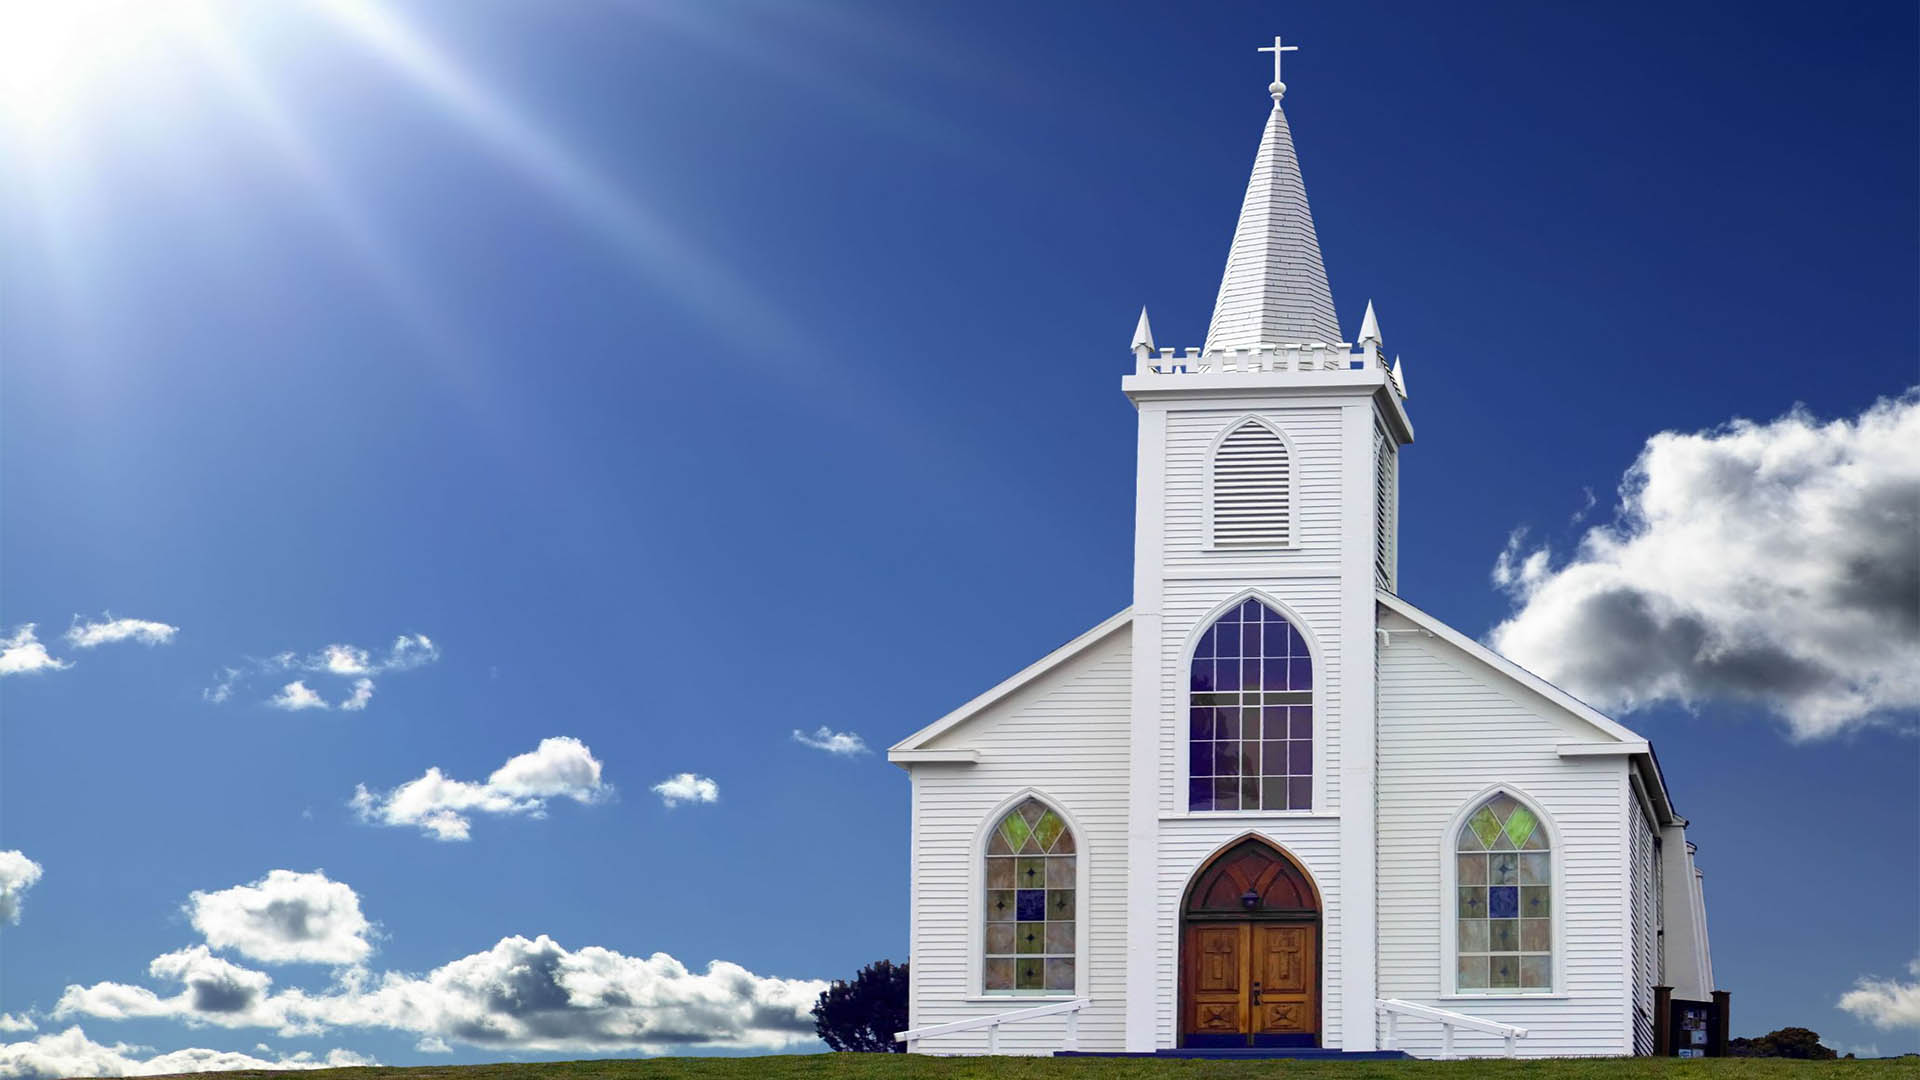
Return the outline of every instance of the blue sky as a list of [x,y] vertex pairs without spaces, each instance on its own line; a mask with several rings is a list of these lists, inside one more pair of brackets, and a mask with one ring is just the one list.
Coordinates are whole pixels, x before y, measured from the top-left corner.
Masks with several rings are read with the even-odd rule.
[[[1142,302],[1162,344],[1199,344],[1266,109],[1264,38],[1290,37],[1287,104],[1342,325],[1351,334],[1369,297],[1407,370],[1419,440],[1403,457],[1401,592],[1476,637],[1540,595],[1490,576],[1517,527],[1561,561],[1616,510],[1618,485],[1652,436],[1786,414],[1850,421],[1917,382],[1920,212],[1912,5],[1681,7],[1158,6],[421,2],[380,8],[341,4],[209,5],[210,16],[82,25],[67,76],[8,85],[0,223],[0,627],[30,624],[63,668],[0,678],[0,843],[44,868],[0,938],[0,1011],[47,1017],[69,984],[167,987],[148,962],[203,941],[182,904],[287,869],[349,884],[371,928],[375,970],[422,973],[516,935],[811,981],[906,952],[907,779],[878,753],[829,753],[792,738],[824,727],[881,749],[1128,603],[1135,415],[1117,387]],[[1706,872],[1716,971],[1742,1034],[1798,1023],[1848,1047],[1920,1050],[1920,1027],[1879,1027],[1835,1004],[1863,976],[1905,982],[1920,947],[1920,761],[1910,700],[1796,739],[1779,696],[1655,695],[1621,719],[1653,738]],[[465,842],[360,820],[348,803],[438,770],[474,784],[556,736],[578,739],[604,771],[531,787],[467,793],[516,803],[515,813],[472,812]],[[453,1042],[451,1054],[416,1050],[417,1033],[349,1026],[313,1036],[82,1016],[93,1040],[279,1055],[341,1046],[388,1062],[488,1060],[536,1051]],[[67,630],[110,614],[178,627],[165,644],[70,645]],[[651,787],[686,771],[717,784],[718,800],[666,806]],[[276,987],[328,985],[324,962],[267,966]],[[296,678],[335,708],[282,711],[265,703]],[[401,635],[427,635],[433,659],[376,671]],[[367,649],[334,675],[317,656],[332,643]],[[376,684],[365,709],[342,709],[358,677]]]

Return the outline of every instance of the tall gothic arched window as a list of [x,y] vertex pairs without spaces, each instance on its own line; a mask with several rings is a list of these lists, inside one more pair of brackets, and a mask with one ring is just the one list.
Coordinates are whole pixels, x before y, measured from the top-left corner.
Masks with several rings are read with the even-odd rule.
[[1189,713],[1189,810],[1200,811],[1306,810],[1312,809],[1313,746],[1313,665],[1304,637],[1281,613],[1251,597],[1223,614],[1201,637],[1191,662]]
[[1536,811],[1506,792],[1498,792],[1477,806],[1467,817],[1455,837],[1456,930],[1455,943],[1456,991],[1462,993],[1551,992],[1553,985],[1553,941],[1552,865],[1549,833]]
[[1059,813],[1031,796],[1006,813],[993,827],[986,848],[983,989],[989,994],[1071,994],[1076,988],[1077,857],[1075,837]]

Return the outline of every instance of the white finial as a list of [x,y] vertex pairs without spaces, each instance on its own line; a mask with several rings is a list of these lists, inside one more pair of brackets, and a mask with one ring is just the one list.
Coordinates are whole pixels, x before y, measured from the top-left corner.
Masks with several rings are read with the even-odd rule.
[[1401,364],[1400,357],[1396,354],[1390,373],[1393,383],[1401,398],[1405,399],[1409,397]]
[[1289,51],[1298,51],[1299,47],[1295,45],[1283,45],[1281,37],[1276,35],[1271,46],[1260,47],[1257,51],[1274,53],[1274,79],[1268,90],[1277,105],[1286,91],[1286,87],[1281,78],[1282,54]]
[[1151,330],[1146,307],[1143,306],[1136,328],[1131,347],[1133,351],[1138,352],[1143,349],[1149,353],[1154,351],[1156,347]]
[[1369,299],[1357,343],[1364,344],[1371,343],[1376,346],[1382,345],[1383,341],[1375,313],[1373,303]]

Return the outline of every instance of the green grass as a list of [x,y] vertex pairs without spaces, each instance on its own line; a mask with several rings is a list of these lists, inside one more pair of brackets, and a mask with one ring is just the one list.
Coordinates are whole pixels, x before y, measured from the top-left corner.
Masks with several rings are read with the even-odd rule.
[[389,1077],[422,1080],[810,1080],[1131,1080],[1201,1080],[1269,1077],[1285,1080],[1463,1080],[1514,1078],[1533,1080],[1821,1080],[1920,1080],[1920,1060],[1800,1062],[1775,1059],[1564,1059],[1545,1061],[1267,1061],[1247,1062],[1149,1059],[945,1058],[915,1055],[822,1054],[731,1058],[667,1058],[427,1067],[369,1067],[297,1073],[271,1072],[222,1073],[220,1077],[258,1077],[262,1080],[381,1080]]

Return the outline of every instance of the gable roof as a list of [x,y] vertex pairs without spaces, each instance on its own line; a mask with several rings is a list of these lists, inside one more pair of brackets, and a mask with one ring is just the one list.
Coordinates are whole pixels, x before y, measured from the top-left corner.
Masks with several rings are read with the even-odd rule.
[[925,750],[926,743],[957,726],[1082,653],[1118,630],[1131,624],[1132,610],[1129,606],[1047,654],[1029,666],[889,748],[889,759],[904,767]]
[[1650,742],[1572,695],[1463,634],[1391,592],[1376,589],[1376,599],[1380,606],[1401,616],[1511,682],[1543,698],[1567,714],[1591,726],[1601,738],[1594,741],[1560,746],[1561,757],[1603,756],[1613,754],[1630,757],[1639,770],[1643,784],[1662,819],[1685,822],[1675,812]]

